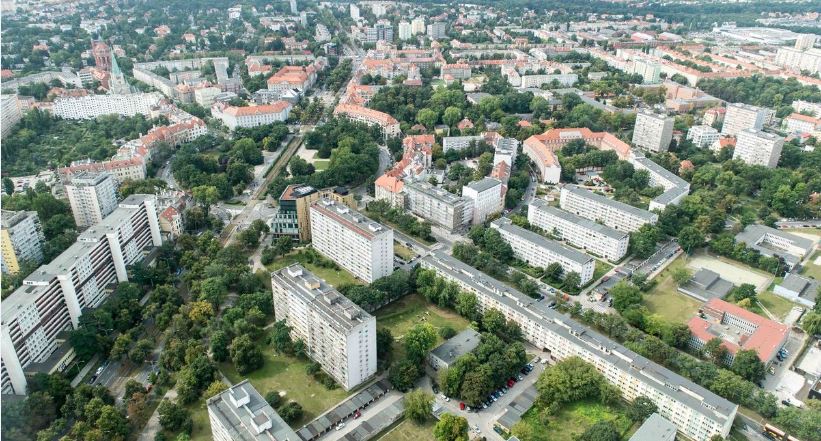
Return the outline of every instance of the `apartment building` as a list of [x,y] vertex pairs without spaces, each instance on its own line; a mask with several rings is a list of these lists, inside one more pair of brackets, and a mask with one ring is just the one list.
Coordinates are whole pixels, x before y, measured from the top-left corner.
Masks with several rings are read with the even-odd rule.
[[100,162],[96,162],[89,159],[72,162],[70,166],[58,168],[58,174],[63,182],[69,182],[71,177],[84,173],[90,173],[94,174],[105,173],[109,174],[114,178],[118,185],[127,180],[141,180],[146,178],[146,165],[143,156],[135,156],[127,159],[114,159]]
[[410,22],[404,21],[400,21],[398,25],[398,36],[399,40],[403,41],[411,39],[413,35],[412,30],[412,26]]
[[801,262],[806,256],[810,255],[815,247],[815,241],[794,234],[772,228],[764,225],[756,224],[751,224],[735,236],[736,243],[744,243],[747,247],[755,249],[762,255],[770,257],[778,257],[783,258],[786,264],[790,269]]
[[653,187],[662,187],[664,192],[650,201],[649,208],[652,211],[663,211],[667,205],[677,205],[689,194],[690,184],[686,181],[668,170],[649,159],[642,156],[634,156],[629,160],[636,170],[646,170],[649,175],[649,185]]
[[523,144],[523,152],[532,162],[535,166],[543,183],[555,184],[559,183],[561,176],[561,165],[558,158],[553,149],[549,146],[537,135],[533,135],[525,140]]
[[765,366],[769,366],[776,357],[779,350],[785,345],[790,333],[789,326],[770,320],[719,298],[713,298],[703,305],[702,311],[706,318],[694,317],[687,323],[692,335],[688,345],[697,350],[702,349],[706,343],[714,338],[719,338],[723,341],[722,346],[726,348],[728,352],[726,363],[731,364],[738,350],[754,350]]
[[755,129],[746,129],[738,132],[737,136],[736,145],[734,150],[733,159],[738,159],[750,165],[760,165],[772,168],[776,167],[780,158],[784,142],[784,138],[774,134]]
[[438,21],[431,24],[427,25],[427,33],[428,37],[432,40],[436,40],[443,39],[447,37],[447,23]]
[[281,93],[290,90],[295,89],[301,92],[306,91],[314,85],[317,78],[318,67],[322,63],[315,63],[305,66],[284,66],[267,80],[267,89]]
[[116,94],[100,95],[91,95],[80,97],[63,97],[55,100],[52,107],[52,114],[57,117],[68,119],[94,119],[100,116],[113,114],[130,117],[138,114],[150,115],[152,108],[158,107],[163,96],[155,91],[150,93],[137,93],[120,95]]
[[465,230],[472,220],[473,216],[472,200],[458,196],[424,181],[415,181],[404,184],[406,208],[417,215],[452,232]]
[[380,21],[373,26],[365,27],[365,43],[375,43],[379,41],[393,42],[393,27],[389,21]]
[[686,139],[691,141],[696,146],[702,148],[708,148],[719,139],[719,131],[708,125],[697,125],[690,128],[687,133]]
[[821,118],[817,118],[799,113],[794,113],[783,119],[783,126],[786,131],[790,133],[801,133],[812,134],[821,132]]
[[338,117],[343,116],[355,121],[362,122],[371,126],[376,125],[380,127],[385,137],[392,137],[400,135],[400,126],[398,121],[390,115],[361,106],[349,104],[338,104],[334,110],[334,115]]
[[198,88],[194,90],[194,101],[201,106],[207,109],[211,107],[214,103],[216,97],[222,93],[222,90],[218,87],[213,86],[211,87],[206,87]]
[[648,112],[640,112],[637,114],[633,132],[632,143],[635,147],[656,153],[667,151],[671,141],[674,122],[675,118]]
[[808,113],[816,117],[821,117],[821,103],[816,103],[800,100],[796,100],[791,103],[791,107],[793,108],[794,112],[803,113]]
[[472,293],[476,296],[478,312],[483,313],[493,308],[503,313],[507,319],[515,321],[521,327],[524,338],[533,345],[546,351],[550,360],[561,360],[574,355],[594,365],[610,383],[619,388],[625,400],[631,401],[639,396],[646,396],[657,405],[659,414],[674,423],[678,431],[690,439],[698,441],[707,441],[714,435],[728,436],[731,428],[738,406],[662,366],[658,365],[547,306],[459,261],[438,249],[420,260],[421,266],[434,271],[449,282],[454,282],[464,291]]
[[206,402],[213,441],[298,441],[300,438],[269,404],[247,379],[239,383],[231,386],[226,390],[208,399]]
[[470,147],[472,143],[477,143],[484,140],[484,136],[477,135],[475,136],[463,136],[443,137],[442,148],[443,146],[443,152],[446,152],[450,150],[463,150],[466,148]]
[[474,225],[483,223],[492,215],[500,212],[503,208],[502,183],[500,180],[492,178],[485,178],[470,183],[462,187],[462,196],[470,200],[473,209],[472,222]]
[[43,259],[43,245],[44,237],[36,211],[16,211],[2,210],[0,217],[0,247],[2,251],[2,274],[16,274],[23,263],[40,264]]
[[426,31],[426,25],[424,17],[419,16],[414,18],[411,23],[413,35],[424,34]]
[[87,227],[98,224],[107,216],[117,208],[117,196],[116,192],[117,186],[112,176],[106,173],[80,173],[71,177],[70,184],[64,187],[69,201],[75,222],[78,227]]
[[22,118],[22,114],[17,96],[13,94],[0,95],[0,138],[4,138]]
[[293,106],[290,102],[280,100],[270,104],[239,107],[225,105],[221,103],[215,104],[211,109],[212,116],[222,121],[230,130],[234,130],[238,127],[246,128],[286,121]]
[[627,254],[629,243],[629,233],[617,230],[552,206],[542,199],[536,199],[528,205],[528,222],[532,225],[541,229],[576,247],[584,249],[588,252],[612,261],[618,261]]
[[63,371],[75,356],[71,346],[62,344],[66,341],[65,331],[76,329],[84,309],[99,307],[108,297],[117,283],[128,280],[127,267],[142,260],[150,248],[160,246],[162,242],[154,195],[131,195],[122,201],[117,209],[101,222],[80,234],[74,244],[48,264],[41,266],[23,281],[23,285],[2,301],[2,319],[0,323],[0,349],[2,394],[26,394],[27,375],[39,372],[51,373]]
[[658,220],[657,214],[614,200],[582,188],[569,184],[562,187],[560,198],[560,208],[590,220],[600,222],[610,227],[621,231],[632,232],[637,231],[643,224],[655,224]]
[[346,390],[351,390],[374,375],[377,367],[376,346],[376,319],[324,281],[314,275],[299,264],[295,264],[271,273],[274,309],[277,321],[284,320],[291,329],[291,337],[305,342],[308,356],[317,363]]
[[768,117],[768,113],[767,109],[751,105],[740,103],[730,103],[727,105],[721,132],[725,135],[735,136],[740,132],[746,129],[762,129]]
[[517,259],[521,260],[530,265],[537,268],[544,268],[553,263],[559,263],[563,270],[563,276],[573,271],[581,276],[581,287],[592,280],[595,267],[595,262],[593,258],[583,252],[567,247],[555,241],[546,238],[534,232],[513,224],[509,218],[501,218],[491,222],[491,227],[498,231],[503,239],[510,244]]
[[312,242],[315,249],[367,283],[391,274],[393,267],[393,230],[382,225],[337,202],[327,199],[320,199],[312,204],[309,210]]
[[443,80],[448,75],[453,79],[457,79],[461,80],[468,79],[471,77],[472,70],[470,65],[466,63],[456,63],[452,64],[443,64],[440,69],[440,76]]
[[775,59],[775,64],[797,72],[807,71],[811,75],[821,72],[821,49],[816,49],[812,48],[804,50],[794,48],[784,47],[778,49]]

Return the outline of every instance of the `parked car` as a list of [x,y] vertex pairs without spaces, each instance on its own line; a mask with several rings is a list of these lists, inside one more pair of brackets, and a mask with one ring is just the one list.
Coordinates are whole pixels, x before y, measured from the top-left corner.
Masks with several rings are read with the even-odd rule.
[[464,402],[460,402],[459,405],[460,410],[465,410],[466,406]]

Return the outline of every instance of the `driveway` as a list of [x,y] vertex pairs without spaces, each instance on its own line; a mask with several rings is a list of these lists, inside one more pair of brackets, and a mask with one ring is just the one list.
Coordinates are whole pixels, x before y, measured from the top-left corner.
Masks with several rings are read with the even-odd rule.
[[317,441],[336,441],[342,439],[344,436],[353,431],[361,425],[367,422],[373,417],[380,414],[383,410],[387,409],[395,403],[403,398],[404,394],[396,390],[392,390],[380,398],[373,404],[369,406],[361,412],[361,417],[354,419],[349,419],[345,421],[345,426],[339,430],[334,430],[329,432],[317,439]]

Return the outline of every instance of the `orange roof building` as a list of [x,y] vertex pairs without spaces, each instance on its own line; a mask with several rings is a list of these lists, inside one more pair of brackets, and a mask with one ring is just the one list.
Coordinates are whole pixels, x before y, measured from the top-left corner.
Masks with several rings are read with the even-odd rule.
[[277,90],[281,91],[293,89],[304,91],[310,88],[315,83],[317,76],[317,69],[313,64],[306,66],[284,66],[277,72],[267,80],[267,88],[270,90]]
[[371,109],[362,106],[350,104],[338,104],[334,110],[334,115],[338,117],[343,116],[349,119],[371,125],[378,125],[382,130],[383,134],[386,138],[400,135],[400,129],[399,122],[394,118],[388,114]]
[[561,166],[555,152],[574,140],[582,140],[586,143],[601,150],[612,150],[616,152],[620,159],[627,160],[633,156],[630,145],[607,132],[594,132],[587,128],[562,128],[560,129],[551,129],[540,135],[534,135],[525,140],[523,150],[539,168],[543,182],[548,183],[558,183],[561,173]]

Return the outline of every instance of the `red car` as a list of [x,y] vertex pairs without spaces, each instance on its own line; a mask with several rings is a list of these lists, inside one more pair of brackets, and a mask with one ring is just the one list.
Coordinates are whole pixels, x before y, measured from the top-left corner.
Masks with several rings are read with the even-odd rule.
[[460,402],[460,405],[459,403],[460,410],[464,410],[465,408],[466,407],[464,402]]
[[361,412],[358,410],[357,410],[354,415],[354,419],[358,419],[361,415]]

